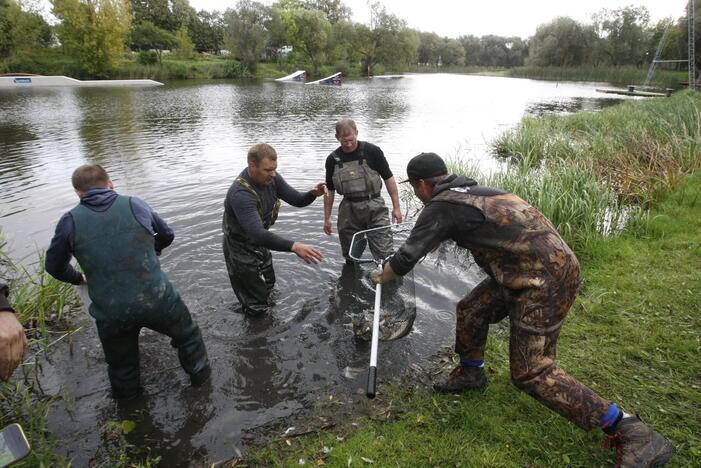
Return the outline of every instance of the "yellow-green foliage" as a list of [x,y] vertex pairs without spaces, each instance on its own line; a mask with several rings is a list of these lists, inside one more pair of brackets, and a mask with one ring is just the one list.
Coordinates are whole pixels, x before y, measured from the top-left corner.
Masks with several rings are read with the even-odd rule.
[[131,14],[130,3],[126,0],[52,0],[53,7],[52,11],[62,22],[57,28],[59,40],[68,54],[76,58],[87,73],[96,77],[107,77],[116,66],[118,58],[123,53],[131,25]]

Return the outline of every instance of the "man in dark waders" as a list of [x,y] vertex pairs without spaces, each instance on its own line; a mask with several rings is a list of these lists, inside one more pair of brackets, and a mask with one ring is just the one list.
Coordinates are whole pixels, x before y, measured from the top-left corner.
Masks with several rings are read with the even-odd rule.
[[[86,283],[91,301],[89,312],[96,322],[98,332],[108,366],[108,373],[114,398],[129,399],[141,394],[138,339],[141,328],[145,327],[171,337],[171,345],[177,349],[181,366],[189,374],[192,385],[199,386],[209,378],[211,371],[206,350],[199,327],[192,319],[189,310],[160,267],[157,255],[174,240],[174,232],[145,202],[137,198],[118,195],[106,171],[100,165],[83,165],[76,169],[72,176],[73,187],[80,200],[79,204],[61,217],[46,255],[46,271],[59,280],[77,285]],[[76,271],[70,264],[71,256],[76,258],[83,272]]]
[[223,228],[224,235],[223,250],[230,281],[233,289],[242,307],[244,313],[255,315],[263,314],[271,305],[270,294],[274,286],[275,278],[270,250],[292,252],[307,263],[318,263],[324,257],[318,250],[308,245],[283,238],[269,230],[276,220],[280,206],[280,199],[295,207],[304,207],[312,203],[316,198],[325,194],[325,183],[319,183],[310,191],[301,193],[289,186],[282,176],[276,172],[277,166],[277,154],[274,148],[267,144],[257,144],[250,148],[247,158],[248,166],[236,178],[229,189],[224,203]]
[[457,304],[456,340],[455,349],[461,362],[444,381],[433,384],[436,391],[457,392],[486,386],[487,380],[484,370],[484,354],[489,326],[509,316],[510,324],[510,360],[511,378],[516,386],[586,431],[600,426],[610,436],[610,442],[617,447],[617,462],[623,467],[649,467],[664,465],[674,454],[673,446],[639,419],[622,412],[614,403],[602,398],[556,365],[556,342],[564,319],[575,298],[580,282],[580,267],[577,259],[550,222],[540,212],[512,193],[480,186],[472,179],[448,174],[444,161],[435,153],[422,153],[411,160],[407,167],[408,180],[416,195],[425,205],[408,239],[386,264],[382,273],[372,279],[376,282],[385,283],[409,272],[421,258],[444,240],[451,239],[472,253],[476,262],[489,276]]
[[[384,154],[380,148],[368,142],[358,141],[358,132],[355,122],[347,117],[337,121],[335,137],[341,145],[328,156],[325,165],[327,186],[329,195],[324,199],[324,232],[328,235],[332,234],[331,216],[335,191],[344,196],[339,206],[337,224],[342,253],[347,263],[351,262],[349,250],[353,234],[359,231],[389,225],[390,221],[387,208],[381,194],[383,179],[392,202],[392,221],[398,223],[402,222],[402,216],[397,185]],[[385,259],[393,250],[391,234],[389,230],[368,237],[370,248],[375,258]],[[358,256],[363,252],[353,252]]]

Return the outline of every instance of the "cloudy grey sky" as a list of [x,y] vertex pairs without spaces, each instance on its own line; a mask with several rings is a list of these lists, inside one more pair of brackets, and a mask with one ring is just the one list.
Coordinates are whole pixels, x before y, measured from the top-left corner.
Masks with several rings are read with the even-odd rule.
[[[409,27],[428,32],[435,32],[441,36],[456,37],[469,34],[480,36],[491,34],[506,36],[513,35],[524,38],[533,35],[538,26],[549,21],[558,16],[568,16],[582,22],[590,22],[591,15],[604,8],[614,9],[633,4],[646,6],[650,12],[653,22],[668,16],[676,19],[685,14],[686,0],[490,0],[431,0],[425,1],[401,0],[379,0],[388,11],[407,21]],[[196,9],[217,10],[222,11],[235,6],[237,0],[190,0],[190,4]],[[354,12],[353,21],[368,23],[370,15],[366,0],[342,0]],[[271,4],[271,0],[262,0],[262,3]]]

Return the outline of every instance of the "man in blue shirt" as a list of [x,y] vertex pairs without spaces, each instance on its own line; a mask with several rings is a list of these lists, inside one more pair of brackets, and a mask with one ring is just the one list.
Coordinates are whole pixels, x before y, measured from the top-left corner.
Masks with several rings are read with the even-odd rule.
[[325,183],[318,183],[312,190],[302,193],[289,186],[282,176],[277,172],[277,154],[274,148],[267,144],[257,144],[250,148],[247,157],[248,166],[235,179],[228,191],[224,202],[223,229],[224,234],[223,251],[231,284],[245,314],[257,315],[266,312],[271,304],[270,295],[275,283],[275,275],[272,264],[271,250],[294,253],[307,263],[318,263],[324,257],[317,249],[305,244],[286,239],[269,230],[277,218],[281,199],[294,207],[304,207],[326,193]]
[[[192,319],[189,310],[160,267],[158,257],[163,249],[171,244],[174,238],[173,230],[143,201],[137,198],[118,195],[106,171],[100,165],[82,165],[72,174],[72,185],[81,202],[60,219],[45,259],[47,272],[59,280],[77,285],[87,283],[91,304],[88,312],[95,318],[99,336],[108,366],[108,373],[114,398],[133,398],[141,394],[138,339],[141,328],[145,327],[169,336],[173,347],[177,348],[181,365],[188,374],[193,385],[200,385],[208,379],[211,371],[200,329]],[[76,271],[70,263],[72,257],[76,258],[83,272]]]

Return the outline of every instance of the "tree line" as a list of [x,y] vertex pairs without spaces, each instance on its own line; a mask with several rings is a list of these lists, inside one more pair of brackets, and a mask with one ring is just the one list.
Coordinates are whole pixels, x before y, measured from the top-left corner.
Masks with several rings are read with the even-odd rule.
[[[647,7],[639,6],[600,10],[588,24],[561,17],[539,26],[531,38],[468,35],[452,38],[408,28],[405,20],[389,12],[378,2],[370,3],[371,19],[368,25],[351,21],[351,10],[340,0],[280,0],[269,6],[253,0],[239,0],[235,7],[223,11],[196,11],[187,0],[50,0],[52,13],[59,22],[50,26],[33,4],[22,0],[0,0],[0,57],[6,70],[40,57],[43,50],[60,47],[65,54],[75,60],[86,74],[98,77],[109,76],[126,50],[137,51],[140,63],[159,63],[165,50],[185,59],[198,54],[220,55],[227,52],[253,73],[261,61],[295,64],[316,70],[323,65],[334,65],[342,70],[359,63],[363,73],[373,73],[377,67],[401,72],[411,66],[440,67],[477,66],[481,67],[558,66],[642,66],[651,60],[666,30],[669,38],[662,58],[682,59],[687,57],[687,20],[667,18],[652,25]],[[697,25],[701,20],[701,0],[695,0],[697,7]],[[697,49],[701,52],[701,28],[697,28]]]

